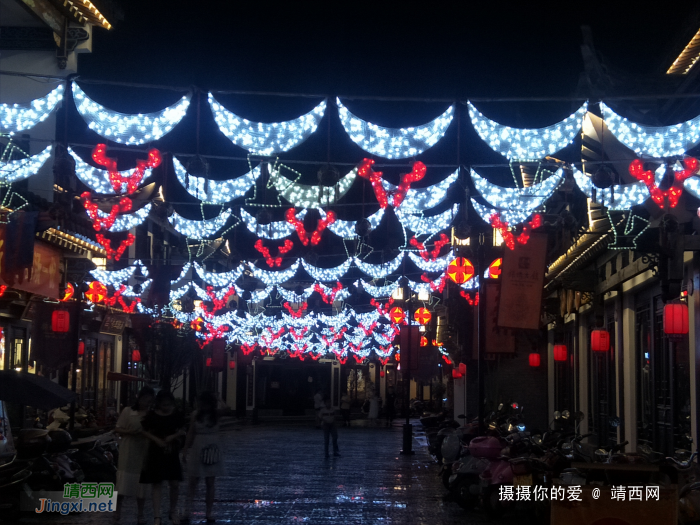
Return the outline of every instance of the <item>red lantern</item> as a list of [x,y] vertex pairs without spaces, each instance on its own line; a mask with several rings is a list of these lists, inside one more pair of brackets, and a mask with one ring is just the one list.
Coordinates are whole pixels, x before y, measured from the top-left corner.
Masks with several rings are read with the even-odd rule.
[[458,284],[462,284],[470,280],[474,275],[474,266],[467,258],[457,257],[449,263],[446,273],[449,278]]
[[608,331],[601,329],[597,329],[592,331],[591,336],[591,350],[597,352],[607,352],[610,348],[610,335]]
[[102,283],[98,281],[94,281],[89,284],[88,290],[85,294],[86,298],[90,301],[97,304],[102,302],[106,299],[107,295],[107,290],[106,286]]
[[207,367],[211,367],[212,365],[212,358],[210,357],[206,359],[206,365]]
[[498,258],[492,262],[489,266],[488,270],[488,274],[489,278],[493,279],[497,279],[500,277],[502,269],[502,258]]
[[385,377],[385,372],[384,370],[380,370],[380,377],[383,377],[381,378]]
[[540,365],[541,360],[540,355],[539,353],[532,353],[530,354],[529,355],[529,366],[534,367],[539,367]]
[[78,350],[78,354],[79,356],[83,356],[85,351],[85,343],[82,341],[79,342]]
[[466,375],[467,371],[467,368],[466,363],[460,363],[458,368],[461,375]]
[[70,315],[68,311],[62,310],[54,310],[52,313],[52,331],[58,333],[65,333],[69,331],[70,319]]
[[65,302],[72,298],[74,294],[75,290],[73,285],[70,282],[66,284],[64,297],[59,301],[64,302]]
[[566,361],[568,357],[568,351],[566,345],[554,345],[553,349],[553,353],[554,361]]
[[401,307],[395,307],[390,310],[390,318],[393,323],[398,324],[403,323],[403,322],[405,318],[405,314]]
[[141,361],[141,355],[139,350],[137,349],[132,351],[132,362],[137,363]]
[[462,376],[462,374],[457,369],[453,369],[452,372],[452,377],[455,379],[461,378]]
[[426,307],[422,307],[417,309],[414,315],[414,319],[421,325],[425,325],[429,323],[432,317],[430,312]]
[[231,359],[229,362],[229,368],[230,370],[234,370],[236,366],[235,360]]
[[420,341],[420,345],[421,347],[425,347],[428,346],[428,339],[424,336],[422,336]]
[[673,303],[664,305],[663,318],[663,323],[664,333],[671,338],[679,338],[687,334],[689,330],[689,316],[687,304],[682,303]]
[[190,328],[198,332],[202,331],[204,327],[204,319],[201,317],[199,317],[190,322]]

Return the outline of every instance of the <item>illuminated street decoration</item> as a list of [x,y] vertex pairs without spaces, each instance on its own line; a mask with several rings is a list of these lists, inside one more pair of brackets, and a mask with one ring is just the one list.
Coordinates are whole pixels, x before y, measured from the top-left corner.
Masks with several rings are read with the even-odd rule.
[[453,118],[455,108],[451,105],[445,112],[432,121],[423,125],[405,128],[389,128],[376,125],[361,119],[350,112],[337,97],[336,101],[342,125],[352,141],[365,151],[384,158],[397,159],[415,157],[436,144],[443,137]]
[[381,209],[385,209],[388,205],[388,199],[382,178],[382,172],[373,171],[374,160],[365,158],[362,162],[357,171],[358,176],[369,180]]
[[452,259],[450,252],[441,257],[431,260],[426,261],[423,257],[409,250],[408,255],[415,265],[423,271],[430,272],[444,272],[448,265]]
[[206,270],[199,264],[195,262],[193,266],[200,278],[207,284],[217,287],[228,287],[237,280],[243,273],[245,269],[245,265],[241,264],[236,268],[228,272],[214,273]]
[[[152,204],[148,203],[141,209],[133,213],[119,215],[115,218],[111,227],[107,228],[108,231],[113,232],[120,232],[127,231],[143,223],[148,215],[149,215]],[[107,214],[98,210],[96,211],[100,217],[105,217]]]
[[103,229],[108,230],[113,226],[119,213],[125,213],[130,211],[132,207],[132,200],[127,197],[121,197],[116,204],[113,204],[109,213],[105,213],[100,211],[97,203],[93,202],[91,196],[91,192],[83,192],[80,197],[83,205],[88,215],[92,222],[95,231],[99,231]]
[[418,236],[425,235],[434,235],[447,228],[448,228],[454,217],[458,215],[459,209],[459,204],[454,204],[452,207],[439,214],[427,217],[421,214],[413,214],[397,212],[397,217],[404,228],[413,232]]
[[636,250],[639,237],[651,226],[649,221],[631,211],[624,222],[620,231],[618,231],[622,221],[614,221],[610,214],[610,210],[607,210],[608,219],[611,225],[614,236],[614,240],[606,246],[610,249],[629,250]]
[[496,279],[500,278],[502,270],[502,258],[498,258],[492,262],[489,266],[487,270],[487,278]]
[[150,113],[140,114],[125,114],[107,109],[87,96],[77,83],[73,82],[72,87],[75,104],[78,111],[87,124],[89,128],[102,137],[115,142],[128,145],[140,145],[158,140],[171,131],[184,117],[190,104],[191,94],[184,96],[176,103],[162,110]]
[[[356,226],[359,221],[346,221],[337,219],[334,223],[328,225],[328,229],[336,235],[345,239],[351,239],[358,236],[356,229]],[[381,208],[378,211],[366,218],[369,224],[370,230],[371,231],[375,230],[379,225],[384,215],[385,210]]]
[[593,202],[606,206],[609,210],[618,211],[628,210],[633,206],[642,204],[649,198],[649,193],[644,182],[639,182],[628,184],[613,185],[609,188],[596,188],[593,184],[590,177],[578,170],[574,168],[573,172],[576,183],[583,193]]
[[296,183],[281,174],[279,169],[270,169],[271,182],[282,197],[296,207],[305,208],[318,208],[331,205],[335,203],[346,194],[354,182],[357,176],[357,169],[356,167],[339,180],[337,184],[330,186],[308,185]]
[[198,199],[205,202],[215,204],[223,204],[244,196],[249,189],[254,185],[261,173],[260,166],[254,168],[249,172],[241,176],[228,180],[213,180],[188,174],[186,168],[179,162],[177,158],[173,158],[173,163],[178,181],[186,189],[189,194]]
[[112,240],[107,238],[102,233],[96,233],[96,241],[105,249],[108,260],[112,260],[119,261],[125,250],[135,242],[135,236],[129,232],[126,239],[121,240],[116,248],[112,248]]
[[52,146],[50,145],[41,152],[35,155],[26,158],[8,161],[4,162],[0,162],[0,183],[11,183],[23,180],[37,173],[42,166],[44,165],[51,155],[52,150]]
[[348,272],[353,259],[347,259],[344,263],[334,268],[322,268],[311,265],[304,260],[302,260],[302,264],[305,271],[313,278],[318,281],[337,281]]
[[30,129],[47,118],[63,98],[64,84],[62,83],[44,97],[33,100],[27,104],[0,104],[0,132],[12,134]]
[[421,325],[425,325],[429,323],[432,319],[432,315],[430,311],[425,307],[421,307],[416,310],[414,314],[414,319]]
[[379,286],[373,285],[362,280],[359,280],[354,283],[356,287],[357,285],[361,286],[364,291],[374,298],[379,298],[390,297],[396,288],[399,286],[398,283],[390,283],[383,286]]
[[136,167],[130,175],[122,175],[117,169],[117,164],[116,160],[107,156],[107,146],[104,144],[97,144],[93,150],[92,155],[93,160],[98,164],[107,168],[110,183],[115,193],[121,193],[126,192],[128,195],[134,193],[144,177],[146,171],[159,166],[162,161],[160,151],[154,148],[148,151],[148,156],[147,160],[139,159],[136,160]]
[[[75,170],[77,178],[95,192],[99,194],[115,194],[115,189],[111,183],[109,170],[105,170],[93,167],[84,162],[72,149],[68,148],[69,153],[71,154],[76,163]],[[132,175],[126,170],[116,172],[121,180],[128,181]],[[142,179],[147,178],[150,172],[150,168],[144,168]]]
[[393,323],[398,324],[402,324],[405,320],[405,314],[402,308],[398,307],[393,307],[390,311],[390,319]]
[[510,160],[529,161],[535,161],[554,154],[572,142],[581,127],[583,118],[587,111],[587,103],[583,104],[577,111],[565,119],[553,125],[541,128],[516,128],[503,125],[487,118],[468,102],[469,112],[472,124],[479,135],[492,149]]
[[305,246],[310,244],[315,246],[320,242],[323,231],[331,224],[335,222],[336,218],[335,212],[331,211],[327,212],[319,208],[319,212],[321,217],[318,221],[315,230],[309,235],[305,228],[303,220],[306,210],[304,210],[299,214],[295,214],[295,209],[290,207],[285,214],[286,219],[294,228],[301,243]]
[[367,263],[356,257],[354,259],[355,265],[363,272],[376,279],[385,277],[393,273],[397,270],[403,259],[403,253],[401,253],[392,260],[382,264],[373,264]]
[[241,208],[241,218],[244,223],[250,232],[255,234],[258,236],[266,239],[275,240],[281,239],[287,237],[293,233],[295,229],[293,225],[286,221],[274,221],[269,224],[258,224],[257,219]]
[[225,210],[215,218],[202,220],[194,220],[186,219],[175,212],[169,219],[170,224],[175,228],[175,230],[189,238],[200,240],[214,236],[217,232],[223,228],[231,215],[231,210]]
[[270,156],[287,151],[299,145],[315,132],[326,108],[326,101],[324,100],[308,113],[290,121],[270,123],[254,122],[243,119],[225,108],[209,93],[208,100],[216,122],[222,133],[236,145],[254,154]]
[[277,247],[278,257],[272,257],[271,255],[270,248],[265,246],[262,239],[258,239],[254,245],[254,248],[261,253],[267,265],[271,268],[275,266],[280,267],[283,261],[282,255],[288,253],[294,246],[293,242],[287,238],[282,246]]
[[259,279],[268,286],[277,285],[290,280],[295,274],[299,266],[299,260],[297,260],[287,269],[279,271],[269,271],[263,270],[253,265],[249,266],[254,276]]
[[652,157],[659,158],[682,155],[700,142],[700,116],[684,122],[668,126],[646,126],[635,123],[617,114],[601,101],[600,105],[604,120],[608,128],[619,141],[639,155],[647,155]]
[[450,262],[447,268],[446,274],[452,281],[458,284],[463,284],[472,278],[475,272],[473,264],[468,259],[461,257],[457,257]]
[[[629,171],[632,176],[641,181],[646,185],[653,201],[660,207],[665,207],[665,202],[668,198],[668,203],[671,208],[675,208],[682,193],[684,188],[684,182],[697,173],[699,168],[698,160],[693,157],[685,157],[683,160],[683,166],[677,163],[670,167],[673,171],[673,176],[674,180],[672,186],[666,190],[661,190],[657,185],[654,174],[651,170],[645,170],[641,160],[636,159],[630,164]],[[665,173],[667,166],[663,164],[658,170],[661,174]]]
[[98,281],[93,281],[88,285],[88,289],[84,294],[87,299],[91,302],[97,304],[102,302],[106,299],[107,295],[107,290],[106,286],[102,283]]
[[426,167],[422,162],[418,161],[413,164],[411,172],[402,175],[400,183],[393,195],[392,204],[393,208],[399,208],[404,200],[413,182],[418,182],[424,178],[426,171]]
[[[457,179],[458,175],[458,169],[439,183],[423,188],[417,189],[409,189],[398,210],[403,213],[414,214],[422,212],[438,205],[446,198],[448,190]],[[385,180],[381,180],[383,188],[387,193],[393,193],[397,191],[397,186],[390,183]]]

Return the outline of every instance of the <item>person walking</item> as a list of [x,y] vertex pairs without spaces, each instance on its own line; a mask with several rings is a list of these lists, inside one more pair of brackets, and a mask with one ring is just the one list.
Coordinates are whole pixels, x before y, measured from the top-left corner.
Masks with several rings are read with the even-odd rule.
[[329,456],[329,439],[332,435],[333,443],[334,457],[340,457],[340,455],[337,441],[338,437],[337,429],[335,419],[335,412],[331,407],[331,400],[327,398],[325,401],[325,405],[320,411],[320,416],[322,421],[324,434],[325,456],[327,459]]
[[224,475],[223,456],[219,436],[219,416],[221,412],[218,408],[218,400],[215,394],[211,392],[203,392],[199,397],[198,410],[193,412],[183,454],[183,460],[186,464],[189,481],[189,487],[184,520],[189,521],[191,513],[194,496],[201,477],[205,477],[206,491],[206,520],[210,523],[215,521],[212,512],[215,493],[215,477]]
[[341,400],[340,408],[343,421],[343,426],[350,427],[350,415],[351,399],[349,394],[347,391],[342,395]]
[[178,509],[179,483],[182,479],[182,470],[179,457],[180,447],[179,439],[185,436],[185,420],[183,414],[177,410],[174,403],[175,399],[172,393],[162,390],[155,396],[155,408],[147,414],[142,422],[144,435],[151,440],[143,469],[140,478],[140,483],[152,484],[152,490],[154,525],[161,525],[161,498],[163,481],[168,481],[170,489],[170,520],[173,525],[180,525]]
[[149,443],[149,439],[142,432],[142,419],[146,416],[154,401],[155,393],[151,387],[145,386],[139,391],[135,403],[130,407],[124,407],[117,421],[115,432],[121,436],[119,447],[119,455],[115,489],[118,493],[115,515],[115,522],[120,521],[122,508],[125,497],[136,497],[137,503],[137,525],[145,525],[144,511],[145,499],[148,494],[149,485],[139,483],[140,477]]
[[316,393],[314,397],[314,408],[316,412],[316,427],[320,429],[322,424],[321,419],[320,412],[324,407],[324,398],[321,390],[319,389]]

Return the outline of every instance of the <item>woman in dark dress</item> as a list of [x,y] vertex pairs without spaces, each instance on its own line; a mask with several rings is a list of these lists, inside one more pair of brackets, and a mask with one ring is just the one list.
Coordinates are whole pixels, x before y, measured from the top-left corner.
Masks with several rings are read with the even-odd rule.
[[145,416],[142,422],[143,434],[151,440],[139,483],[152,484],[152,490],[154,521],[155,525],[160,525],[162,482],[168,480],[170,487],[170,519],[173,525],[179,525],[178,501],[179,483],[183,478],[179,454],[181,447],[180,438],[186,436],[184,415],[176,410],[172,393],[165,391],[160,391],[155,397],[155,408]]

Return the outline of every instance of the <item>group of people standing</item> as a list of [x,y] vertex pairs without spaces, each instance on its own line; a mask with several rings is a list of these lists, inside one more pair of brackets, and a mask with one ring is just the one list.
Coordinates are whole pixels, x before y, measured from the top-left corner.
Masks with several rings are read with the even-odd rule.
[[144,509],[147,496],[151,493],[153,505],[154,525],[161,525],[161,496],[164,482],[168,481],[170,494],[169,518],[173,525],[181,524],[178,506],[179,484],[183,479],[183,469],[189,479],[189,485],[183,522],[189,521],[194,497],[200,477],[204,477],[206,481],[206,522],[215,522],[212,512],[215,492],[215,478],[224,474],[222,452],[219,442],[219,419],[218,399],[213,392],[204,392],[199,396],[197,410],[192,413],[188,429],[184,414],[176,409],[174,396],[171,392],[160,390],[157,395],[151,387],[144,387],[139,393],[133,406],[124,408],[120,415],[115,431],[121,435],[119,460],[116,489],[118,496],[115,520],[120,520],[123,501],[126,496],[135,497],[137,501],[137,524],[145,525]]

